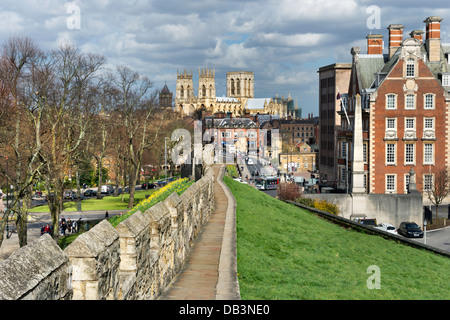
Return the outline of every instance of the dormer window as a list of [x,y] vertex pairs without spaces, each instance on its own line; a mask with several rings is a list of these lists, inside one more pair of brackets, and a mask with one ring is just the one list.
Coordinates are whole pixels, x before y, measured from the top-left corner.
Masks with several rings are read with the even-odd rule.
[[450,86],[450,74],[443,74],[442,77],[442,86]]
[[415,77],[415,60],[411,58],[408,58],[406,64],[406,77]]

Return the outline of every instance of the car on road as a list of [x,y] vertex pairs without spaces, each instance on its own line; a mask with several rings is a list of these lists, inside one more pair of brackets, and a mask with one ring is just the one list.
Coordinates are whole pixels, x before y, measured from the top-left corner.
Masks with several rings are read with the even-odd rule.
[[65,191],[63,196],[65,200],[66,199],[72,199],[70,200],[74,199],[74,193],[71,191]]
[[248,165],[253,165],[254,164],[252,159],[250,157],[247,162]]
[[241,183],[247,184],[248,183],[241,178],[240,177],[232,179]]
[[84,194],[85,197],[97,196],[97,192],[98,191],[89,189],[85,191]]
[[398,234],[397,229],[396,231],[396,227],[389,223],[381,223],[374,227],[375,228],[384,231],[394,234]]
[[423,232],[419,226],[414,222],[402,222],[399,227],[398,229],[398,233],[406,237],[423,238],[424,233]]
[[358,218],[353,220],[361,224],[368,226],[374,227],[378,224],[377,223],[376,219],[368,218]]
[[144,183],[141,185],[142,189],[147,189],[147,185],[148,185],[148,189],[151,189],[156,188],[156,185],[152,183]]

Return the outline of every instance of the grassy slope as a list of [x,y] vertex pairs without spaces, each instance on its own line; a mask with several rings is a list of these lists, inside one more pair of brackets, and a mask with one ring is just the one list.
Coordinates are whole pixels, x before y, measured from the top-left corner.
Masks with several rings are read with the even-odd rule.
[[[267,300],[286,299],[450,299],[450,290],[447,277],[450,268],[450,259],[390,241],[377,236],[373,236],[340,227],[322,219],[309,212],[275,199],[255,189],[226,177],[223,179],[237,199],[237,225],[238,275],[242,299],[263,299]],[[381,289],[368,289],[367,282],[372,273],[367,273],[367,268],[372,265],[379,266],[381,275]]]

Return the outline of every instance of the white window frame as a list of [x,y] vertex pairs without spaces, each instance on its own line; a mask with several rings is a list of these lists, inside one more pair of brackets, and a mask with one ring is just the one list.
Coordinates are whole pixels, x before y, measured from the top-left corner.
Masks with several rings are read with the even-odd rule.
[[[426,110],[431,110],[435,109],[435,94],[430,93],[426,93],[425,95],[424,93],[424,99],[423,108]],[[427,98],[431,98],[431,106],[430,104],[427,100],[429,99]]]
[[[406,94],[405,97],[405,110],[415,110],[416,108],[416,95],[414,94]],[[412,103],[412,105],[408,105],[410,104],[408,102]],[[413,100],[410,100],[411,99]]]
[[[424,120],[424,130],[435,130],[435,118],[433,117],[425,117]],[[427,122],[431,122],[431,127],[427,125]]]
[[[423,185],[422,187],[424,192],[432,191],[434,179],[434,175],[432,174],[426,173],[424,174],[423,175]],[[431,181],[428,180],[431,179]],[[426,185],[430,184],[429,185],[429,186]]]
[[[405,118],[405,130],[411,131],[415,131],[416,129],[416,123],[415,118],[413,118],[407,117],[409,118]],[[412,123],[412,127],[409,126],[410,123]]]
[[[397,118],[386,118],[386,130],[397,130]],[[390,124],[392,124],[393,122],[393,126],[390,126]]]
[[450,74],[443,74],[442,77],[442,86],[450,86]]
[[385,177],[385,189],[386,193],[396,193],[397,185],[397,175],[395,174],[386,174]]
[[[396,165],[396,161],[397,145],[396,143],[386,143],[385,146],[385,157],[386,165]],[[393,158],[391,162],[390,160],[391,156]],[[391,153],[392,151],[392,155]],[[390,149],[391,148],[393,149]]]
[[409,59],[406,59],[406,77],[409,78],[415,78],[416,76],[416,63],[415,59],[411,58],[407,58]]
[[404,192],[407,193],[408,193],[408,188],[410,181],[410,177],[411,177],[409,173],[406,173],[404,176]]
[[[434,143],[424,143],[423,152],[424,152],[423,159],[423,164],[426,165],[434,165],[435,153],[435,148]],[[429,154],[429,150],[427,150],[427,146],[431,146],[431,154]],[[431,156],[431,160],[430,158]]]
[[[405,148],[404,147],[405,151],[405,165],[414,165],[415,163],[415,144],[413,143],[408,143],[404,144]],[[408,149],[411,147],[412,147],[412,149]],[[409,155],[408,153],[409,150]]]
[[[393,93],[390,93],[386,94],[386,109],[390,110],[394,110],[397,109],[397,95]],[[391,103],[390,98],[393,98],[392,104],[391,105],[390,101]]]

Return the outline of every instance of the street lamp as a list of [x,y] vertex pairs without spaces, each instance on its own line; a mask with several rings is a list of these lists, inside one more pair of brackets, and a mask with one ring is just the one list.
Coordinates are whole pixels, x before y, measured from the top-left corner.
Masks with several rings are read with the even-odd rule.
[[426,246],[426,232],[427,220],[425,219],[423,223],[424,227],[424,243]]

